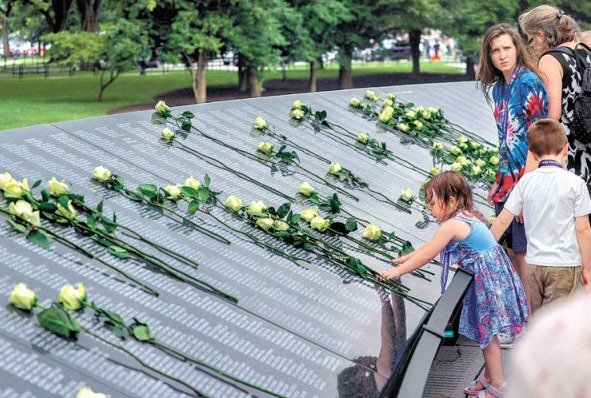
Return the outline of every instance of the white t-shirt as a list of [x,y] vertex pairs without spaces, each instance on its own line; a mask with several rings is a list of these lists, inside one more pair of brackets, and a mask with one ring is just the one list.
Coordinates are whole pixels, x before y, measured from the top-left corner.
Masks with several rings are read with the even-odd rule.
[[544,266],[581,266],[581,260],[575,226],[575,217],[580,217],[591,213],[591,199],[585,183],[583,179],[568,171],[557,167],[542,167],[524,175],[515,186],[505,204],[504,208],[514,215],[518,215],[523,211],[524,226],[527,239],[526,263]]

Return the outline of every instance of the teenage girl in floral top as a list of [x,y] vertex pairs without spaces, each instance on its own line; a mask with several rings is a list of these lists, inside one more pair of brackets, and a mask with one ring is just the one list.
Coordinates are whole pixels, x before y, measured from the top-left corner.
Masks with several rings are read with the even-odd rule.
[[[491,205],[495,205],[496,215],[500,213],[512,189],[524,173],[535,169],[537,165],[528,161],[527,128],[538,119],[546,118],[548,114],[548,97],[543,83],[537,74],[535,61],[526,49],[523,39],[514,28],[507,24],[497,24],[488,29],[483,40],[481,58],[478,76],[483,91],[488,101],[494,100],[494,115],[497,126],[499,141],[499,168],[496,181],[489,193],[488,200]],[[525,253],[527,245],[524,228],[521,217],[517,217],[508,231],[506,243],[508,248],[508,253],[524,284],[527,293]]]
[[486,366],[485,376],[469,384],[465,390],[466,394],[475,395],[482,398],[503,397],[506,386],[504,379],[501,348],[498,336],[503,334],[515,337],[521,334],[529,313],[522,283],[503,248],[499,246],[489,229],[482,221],[482,215],[474,208],[472,194],[465,178],[458,173],[447,171],[431,179],[424,188],[427,207],[441,224],[434,237],[426,244],[409,254],[392,261],[400,265],[382,273],[382,277],[392,279],[413,271],[430,262],[437,254],[441,253],[442,273],[441,280],[444,291],[451,264],[456,264],[473,275],[473,281],[465,294],[460,320],[459,332],[479,344],[483,352]]

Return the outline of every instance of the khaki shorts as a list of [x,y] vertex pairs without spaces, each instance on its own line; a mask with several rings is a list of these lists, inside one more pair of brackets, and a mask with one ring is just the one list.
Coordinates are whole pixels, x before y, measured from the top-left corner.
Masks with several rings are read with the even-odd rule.
[[566,296],[575,292],[581,279],[582,266],[570,267],[540,266],[528,264],[527,271],[527,276],[529,284],[531,313],[533,313],[543,305],[545,305],[559,298]]

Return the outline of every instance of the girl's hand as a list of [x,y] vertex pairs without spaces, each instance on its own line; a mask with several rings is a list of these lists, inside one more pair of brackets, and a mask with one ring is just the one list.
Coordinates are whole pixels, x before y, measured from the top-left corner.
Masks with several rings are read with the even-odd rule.
[[401,275],[399,269],[395,267],[381,273],[380,276],[380,278],[387,279],[395,279],[400,277]]

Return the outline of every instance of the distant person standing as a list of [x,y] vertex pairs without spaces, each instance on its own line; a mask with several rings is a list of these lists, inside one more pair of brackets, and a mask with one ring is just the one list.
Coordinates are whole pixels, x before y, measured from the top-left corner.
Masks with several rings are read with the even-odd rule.
[[[533,170],[537,166],[533,160],[528,157],[527,130],[536,120],[548,117],[548,98],[545,87],[536,72],[535,62],[527,50],[522,38],[514,28],[507,24],[496,24],[488,29],[483,39],[478,76],[482,90],[489,103],[494,104],[494,115],[497,127],[499,144],[498,151],[499,166],[496,181],[491,188],[487,199],[490,204],[495,206],[496,215],[500,214],[513,188],[525,172]],[[512,223],[507,232],[505,241],[508,254],[524,285],[529,302],[529,291],[526,275],[527,266],[525,259],[527,241],[522,217],[518,216]]]
[[425,43],[425,57],[428,59],[430,59],[431,49],[430,41],[428,40],[426,40]]
[[434,56],[433,54],[432,60],[440,60],[439,52],[440,48],[440,44],[438,40],[437,39],[433,47],[434,51]]

